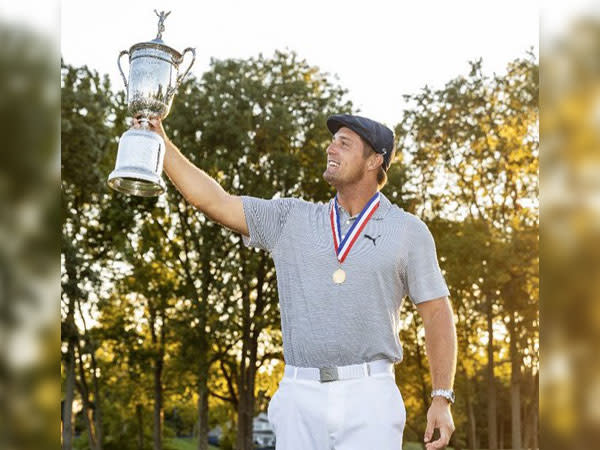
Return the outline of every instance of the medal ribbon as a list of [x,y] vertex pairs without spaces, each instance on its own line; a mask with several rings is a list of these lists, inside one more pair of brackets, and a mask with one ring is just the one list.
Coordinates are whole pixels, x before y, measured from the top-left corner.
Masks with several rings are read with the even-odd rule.
[[334,200],[333,206],[330,212],[330,220],[332,231],[335,251],[339,262],[343,263],[360,234],[372,216],[379,206],[380,202],[380,193],[376,192],[374,196],[370,199],[350,228],[347,234],[342,239],[341,232],[340,221],[338,213],[338,209],[337,194]]

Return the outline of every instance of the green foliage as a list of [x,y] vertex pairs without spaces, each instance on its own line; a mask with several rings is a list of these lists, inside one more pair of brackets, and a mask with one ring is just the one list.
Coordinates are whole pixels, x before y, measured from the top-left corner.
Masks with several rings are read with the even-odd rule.
[[[494,372],[500,384],[496,389],[507,392],[511,374],[510,365],[511,358],[523,367],[523,408],[535,408],[534,391],[529,386],[534,385],[537,368],[538,316],[538,169],[538,68],[533,55],[509,63],[506,74],[489,77],[483,73],[481,60],[472,62],[470,74],[452,79],[442,89],[434,90],[426,86],[419,94],[405,96],[410,105],[395,131],[407,171],[408,185],[405,190],[413,200],[414,210],[427,221],[436,239],[439,259],[451,292],[451,300],[457,317],[458,349],[459,356],[456,386],[458,402],[454,410],[457,429],[452,442],[467,444],[468,419],[466,398],[479,413],[475,419],[478,432],[486,425],[482,412],[486,410],[488,400],[483,385],[488,382],[485,374],[488,315],[494,323]],[[419,380],[418,359],[409,360],[406,368],[412,380],[412,390],[422,396],[424,388]],[[416,352],[420,340],[414,334],[405,336],[405,348],[409,356]],[[499,423],[510,417],[510,401],[498,403]],[[518,344],[510,351],[507,344],[512,339]],[[415,422],[410,425],[417,430],[424,425]]]
[[[179,438],[177,439],[173,439],[166,442],[172,450],[197,450],[197,441],[194,439]],[[208,447],[209,450],[218,450],[218,447],[210,445]]]
[[326,117],[335,112],[350,111],[350,104],[341,102],[345,91],[329,82],[326,75],[291,53],[276,52],[272,58],[259,57],[246,60],[212,60],[210,69],[197,84],[190,81],[181,90],[186,94],[176,97],[172,113],[167,122],[167,130],[182,148],[192,150],[186,152],[188,157],[209,173],[215,175],[218,182],[229,192],[269,198],[276,194],[283,196],[300,196],[310,199],[325,199],[328,191],[321,179],[325,146],[331,140],[325,125]]
[[515,224],[512,219],[533,224],[537,216],[537,157],[539,145],[537,135],[538,113],[537,101],[538,81],[538,69],[532,54],[525,59],[516,60],[510,64],[505,75],[490,78],[483,74],[481,60],[471,63],[471,71],[468,77],[460,76],[448,82],[444,88],[434,91],[426,87],[418,94],[405,97],[413,106],[405,111],[403,119],[396,129],[399,146],[404,149],[406,162],[410,167],[410,177],[422,200],[421,207],[428,217],[441,216],[455,220],[468,216],[485,220],[492,228],[509,231]]

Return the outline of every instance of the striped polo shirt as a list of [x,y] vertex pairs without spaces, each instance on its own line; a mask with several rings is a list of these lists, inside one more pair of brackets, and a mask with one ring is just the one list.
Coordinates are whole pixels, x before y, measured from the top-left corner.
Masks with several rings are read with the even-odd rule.
[[[327,203],[314,203],[295,198],[262,199],[246,196],[241,197],[250,237],[243,236],[244,244],[268,251],[272,256],[276,270],[285,363],[300,367],[325,367],[355,364],[386,358],[395,363],[402,360],[402,347],[399,339],[400,323],[399,312],[404,297],[408,296],[415,304],[449,295],[448,289],[438,264],[434,240],[426,224],[414,215],[393,204],[382,193],[380,205],[362,231],[341,267],[346,273],[346,280],[341,284],[334,283],[331,276],[340,266],[335,253],[329,213],[334,204],[333,199]],[[348,231],[354,219],[340,205],[339,210],[342,237]]]

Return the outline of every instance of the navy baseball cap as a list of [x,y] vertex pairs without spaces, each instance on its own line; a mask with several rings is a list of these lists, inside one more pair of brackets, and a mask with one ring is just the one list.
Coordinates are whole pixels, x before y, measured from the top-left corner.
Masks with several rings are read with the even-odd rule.
[[374,151],[383,155],[383,167],[386,172],[389,167],[394,144],[394,138],[392,130],[380,123],[364,117],[347,114],[337,114],[330,116],[327,120],[327,126],[330,132],[334,134],[342,127],[346,127],[354,131],[366,141],[374,150]]

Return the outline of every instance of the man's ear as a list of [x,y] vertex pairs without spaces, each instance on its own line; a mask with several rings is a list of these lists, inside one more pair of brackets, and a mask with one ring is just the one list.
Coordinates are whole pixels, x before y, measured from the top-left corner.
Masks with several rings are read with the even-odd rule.
[[383,163],[383,155],[382,155],[378,153],[374,153],[371,157],[368,166],[369,170],[375,170],[379,168]]

